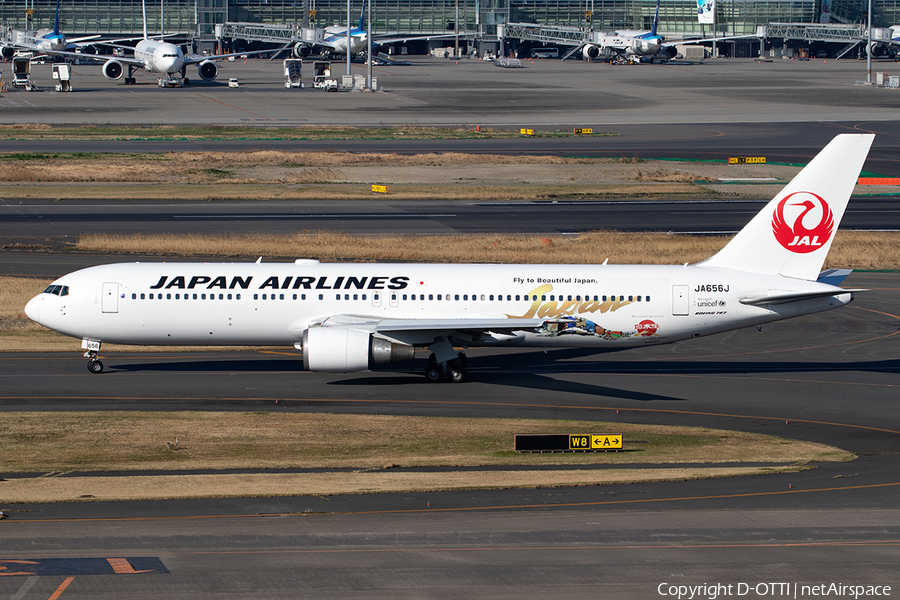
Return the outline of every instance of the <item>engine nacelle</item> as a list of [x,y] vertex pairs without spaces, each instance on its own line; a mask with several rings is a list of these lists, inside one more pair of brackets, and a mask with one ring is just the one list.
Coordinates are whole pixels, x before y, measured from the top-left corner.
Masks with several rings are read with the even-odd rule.
[[676,47],[671,45],[669,46],[663,46],[660,52],[669,59],[673,59],[677,57],[678,51]]
[[0,47],[0,55],[5,59],[10,59],[14,57],[16,50],[13,46],[4,45]]
[[600,54],[600,48],[594,45],[589,44],[583,47],[582,54],[585,59],[593,59],[597,58]]
[[872,43],[869,49],[870,56],[874,57],[878,57],[885,54],[885,46],[880,43]]
[[102,74],[108,79],[113,80],[117,80],[121,78],[124,72],[124,67],[122,63],[114,59],[110,59],[102,66]]
[[207,60],[198,64],[198,74],[201,79],[208,81],[216,79],[218,72],[218,68],[216,62],[211,60]]
[[81,48],[81,53],[84,54],[96,55],[99,54],[99,50],[96,46],[92,45],[86,45]]
[[293,48],[292,53],[295,58],[305,58],[311,55],[311,47],[303,42],[297,42]]
[[373,365],[414,359],[414,348],[408,345],[393,343],[387,340],[376,338],[368,331],[343,327],[314,327],[304,331],[302,342],[304,366],[306,370],[320,372],[339,372],[343,373],[369,370]]

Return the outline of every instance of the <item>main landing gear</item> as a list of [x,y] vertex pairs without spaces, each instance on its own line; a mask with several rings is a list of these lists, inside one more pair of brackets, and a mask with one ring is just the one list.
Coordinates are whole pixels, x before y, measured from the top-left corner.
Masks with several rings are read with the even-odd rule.
[[460,352],[457,357],[448,361],[442,363],[438,363],[434,353],[429,356],[428,363],[425,373],[426,379],[431,382],[447,381],[457,383],[464,381],[465,377],[465,370],[467,363],[467,358],[465,354]]

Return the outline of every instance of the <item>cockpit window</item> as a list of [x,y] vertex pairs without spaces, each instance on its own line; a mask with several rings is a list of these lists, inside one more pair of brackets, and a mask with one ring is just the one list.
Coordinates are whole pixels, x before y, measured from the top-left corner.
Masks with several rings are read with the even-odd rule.
[[52,294],[59,296],[67,296],[69,292],[69,287],[61,285],[51,285],[42,292]]

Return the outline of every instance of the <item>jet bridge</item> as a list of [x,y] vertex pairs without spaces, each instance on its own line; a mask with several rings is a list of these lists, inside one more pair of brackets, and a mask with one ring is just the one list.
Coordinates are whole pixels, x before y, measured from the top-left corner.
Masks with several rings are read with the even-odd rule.
[[504,25],[498,25],[498,37],[502,39],[513,38],[522,41],[535,41],[543,45],[550,44],[561,46],[571,46],[572,48],[562,56],[562,61],[570,58],[586,45],[591,44],[600,44],[601,38],[615,34],[593,31],[587,27],[558,26],[529,23],[508,23]]

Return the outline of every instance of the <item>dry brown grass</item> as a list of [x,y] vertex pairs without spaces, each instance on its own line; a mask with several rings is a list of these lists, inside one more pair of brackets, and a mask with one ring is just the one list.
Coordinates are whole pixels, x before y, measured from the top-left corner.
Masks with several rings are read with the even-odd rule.
[[715,178],[705,177],[690,173],[678,172],[662,168],[650,168],[648,169],[634,169],[634,176],[635,180],[641,182],[679,182],[710,181],[715,181]]
[[[596,232],[573,236],[552,237],[549,247],[542,243],[542,236],[521,235],[383,236],[359,236],[336,232],[305,232],[291,235],[218,235],[214,236],[172,235],[117,235],[99,234],[83,236],[76,245],[79,250],[98,252],[196,256],[249,256],[317,258],[324,261],[348,260],[471,263],[597,264],[608,258],[611,264],[678,264],[699,262],[716,253],[728,240],[728,236],[696,236],[673,234],[626,234],[614,232]],[[837,236],[825,266],[861,269],[900,269],[900,237],[897,233],[840,231]]]
[[[196,498],[298,496],[325,496],[345,494],[400,493],[484,489],[543,488],[644,482],[679,481],[738,476],[793,472],[805,469],[798,466],[778,467],[692,467],[668,469],[594,469],[586,471],[561,470],[469,471],[450,471],[415,473],[386,471],[341,473],[266,474],[262,473],[238,474],[85,477],[14,479],[3,483],[3,499],[8,503],[181,499]],[[14,516],[16,509],[7,507],[5,511]]]
[[[91,470],[229,469],[250,468],[372,468],[426,466],[759,462],[789,464],[826,460],[849,460],[850,454],[825,445],[741,432],[699,428],[592,422],[515,419],[473,419],[376,415],[347,415],[264,412],[33,412],[5,413],[0,426],[0,472],[33,472]],[[618,453],[518,454],[512,451],[513,436],[518,433],[622,433],[627,451]]]
[[[133,476],[13,479],[0,483],[4,502],[54,501],[358,493],[553,486],[692,479],[796,470],[811,462],[853,460],[852,454],[829,446],[747,433],[697,428],[611,423],[514,419],[470,419],[369,415],[304,414],[300,413],[121,412],[55,413],[6,413],[0,425],[0,447],[4,448],[0,471],[60,474],[65,471],[194,469],[353,468],[352,472]],[[626,451],[618,453],[554,454],[517,454],[511,450],[515,433],[623,433]],[[634,464],[638,463],[707,464],[673,469],[512,470],[470,471],[465,467],[488,465]],[[458,469],[398,473],[394,468],[407,466],[452,466]],[[767,466],[716,468],[720,462],[771,463]]]

